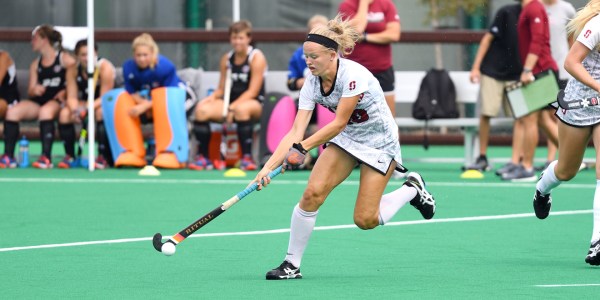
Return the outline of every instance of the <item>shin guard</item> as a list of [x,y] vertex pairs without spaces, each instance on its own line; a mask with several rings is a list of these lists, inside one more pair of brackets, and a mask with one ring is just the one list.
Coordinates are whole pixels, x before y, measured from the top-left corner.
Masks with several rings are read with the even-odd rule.
[[145,150],[144,146],[140,118],[129,116],[129,110],[135,106],[135,102],[131,95],[123,89],[114,89],[106,93],[102,98],[102,106],[104,123],[112,154],[115,159],[115,167],[124,166],[142,167],[146,165],[145,156]]
[[156,157],[152,164],[157,167],[174,169],[179,168],[183,168],[188,160],[189,150],[189,144],[186,115],[184,102],[186,98],[185,90],[175,87],[162,87],[151,90],[156,148]]

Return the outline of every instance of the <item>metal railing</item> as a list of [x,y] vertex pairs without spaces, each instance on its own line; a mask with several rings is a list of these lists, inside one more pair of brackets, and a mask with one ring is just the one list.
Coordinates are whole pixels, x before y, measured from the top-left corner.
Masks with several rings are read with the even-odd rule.
[[[210,31],[198,29],[149,29],[139,28],[137,29],[99,29],[95,30],[95,36],[97,41],[109,42],[130,42],[138,35],[143,32],[151,34],[157,42],[229,42],[229,35],[226,29],[210,30]],[[457,43],[461,44],[478,43],[481,39],[485,31],[478,31],[458,29],[451,29],[447,30],[421,31],[402,31],[400,43]],[[253,29],[253,40],[257,42],[299,42],[305,39],[306,33],[305,29],[279,30]],[[25,42],[31,40],[31,28],[6,28],[0,30],[0,41],[15,42]]]

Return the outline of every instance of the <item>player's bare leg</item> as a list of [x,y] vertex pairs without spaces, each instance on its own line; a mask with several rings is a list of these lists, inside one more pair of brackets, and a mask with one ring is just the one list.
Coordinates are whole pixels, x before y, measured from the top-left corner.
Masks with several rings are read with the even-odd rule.
[[323,204],[326,198],[332,190],[349,176],[357,162],[342,150],[334,145],[330,145],[324,150],[315,164],[308,181],[307,186],[298,205],[295,206],[292,214],[290,234],[288,249],[286,256],[282,264],[278,267],[266,273],[266,279],[270,280],[291,279],[299,279],[303,277],[300,271],[301,260],[312,232],[314,228],[319,207]]

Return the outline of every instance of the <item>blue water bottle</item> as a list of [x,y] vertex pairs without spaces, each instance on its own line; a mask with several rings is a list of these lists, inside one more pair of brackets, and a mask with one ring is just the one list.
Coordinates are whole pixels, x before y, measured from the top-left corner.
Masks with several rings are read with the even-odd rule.
[[19,163],[19,167],[24,168],[28,167],[29,165],[29,142],[26,137],[27,136],[23,136],[19,143],[19,158],[18,156]]

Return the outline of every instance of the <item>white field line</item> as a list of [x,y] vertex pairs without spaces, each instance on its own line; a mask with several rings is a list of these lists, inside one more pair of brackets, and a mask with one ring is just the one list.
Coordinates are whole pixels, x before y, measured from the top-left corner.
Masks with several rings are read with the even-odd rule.
[[600,286],[600,283],[595,283],[593,284],[555,284],[539,285],[535,285],[535,287],[546,288],[553,288],[572,287],[585,287]]
[[[79,184],[83,183],[100,184],[198,184],[220,184],[247,185],[251,179],[157,179],[122,179],[100,178],[92,178],[88,179],[80,178],[0,178],[0,183],[68,183]],[[432,186],[470,187],[525,187],[529,188],[535,186],[535,182],[527,183],[493,182],[432,182],[428,181],[426,185]],[[576,189],[587,188],[595,188],[597,184],[577,184],[565,183],[560,186],[561,189],[570,188]],[[278,185],[305,185],[307,180],[287,180],[278,178],[276,181]],[[359,181],[355,180],[346,180],[340,185],[346,185],[355,186],[359,185]],[[390,180],[389,185],[401,185],[405,181]]]
[[[481,216],[422,220],[391,222],[384,226],[394,226],[415,225],[437,223],[463,222],[507,219],[528,218],[534,217],[534,213],[524,213],[520,214],[509,214],[503,215]],[[132,238],[79,242],[56,244],[50,244],[30,246],[16,247],[0,248],[0,252],[4,252],[39,249],[83,246],[105,244],[127,243],[134,242],[150,241],[153,237],[146,237],[144,238]],[[276,229],[272,230],[253,231],[237,232],[212,233],[200,234],[193,234],[187,238],[201,238],[210,237],[233,236],[260,235],[286,233],[290,231],[289,229]],[[315,227],[316,231],[347,229],[356,228],[354,224],[344,225],[323,226]],[[575,211],[566,211],[552,212],[551,216],[570,215],[591,214],[593,210],[577,210]],[[170,236],[165,236],[165,238],[170,238]]]

